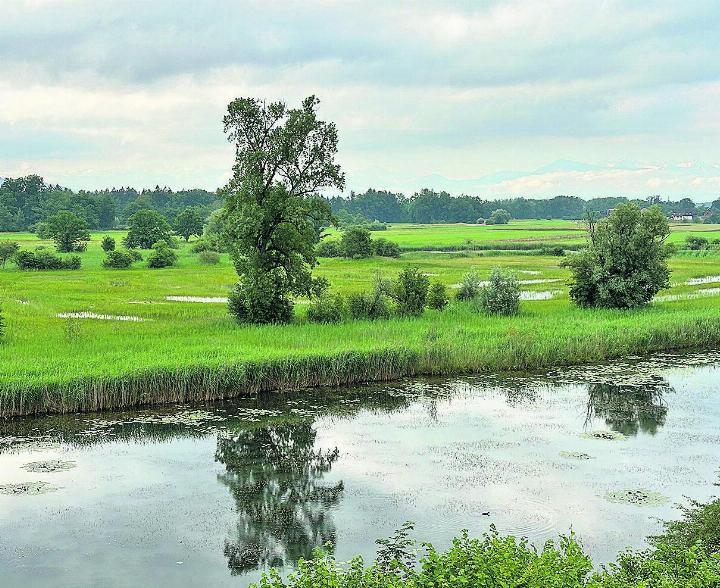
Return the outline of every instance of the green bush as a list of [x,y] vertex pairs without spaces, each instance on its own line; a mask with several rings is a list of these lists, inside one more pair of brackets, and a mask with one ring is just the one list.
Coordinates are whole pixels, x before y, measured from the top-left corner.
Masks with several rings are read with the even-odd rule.
[[418,316],[422,314],[426,303],[429,286],[429,278],[423,274],[418,267],[408,267],[403,270],[393,284],[392,295],[397,305],[397,311],[400,315],[411,316]]
[[15,256],[20,249],[20,245],[16,242],[10,241],[0,241],[0,263],[3,269],[5,268],[6,262]]
[[372,291],[363,293],[353,293],[348,298],[348,311],[351,317],[356,320],[380,320],[389,319],[392,314],[392,309],[390,299],[386,292],[387,288],[383,281],[377,280],[375,286]]
[[215,251],[210,242],[204,238],[199,238],[191,247],[191,252],[198,254],[207,251]]
[[372,246],[373,254],[381,257],[396,258],[400,258],[400,248],[398,244],[383,238],[379,238],[372,241]]
[[48,251],[40,250],[35,252],[29,251],[20,251],[15,256],[15,261],[19,269],[24,271],[43,270],[65,270],[63,269],[73,270],[80,269],[81,265],[81,260],[79,256],[74,256],[62,257]]
[[147,262],[148,268],[153,268],[153,269],[169,267],[174,265],[177,260],[177,255],[170,247],[166,241],[161,240],[155,243],[152,247],[152,251],[148,258]]
[[708,248],[708,239],[702,237],[690,235],[686,237],[686,248],[690,250],[702,250]]
[[382,231],[386,231],[388,229],[388,225],[385,223],[375,220],[362,226],[372,232]]
[[668,221],[661,209],[656,206],[641,210],[635,203],[624,203],[617,206],[609,216],[590,226],[590,242],[587,248],[569,257],[563,262],[563,266],[571,268],[574,283],[570,287],[570,297],[578,306],[585,307],[618,308],[635,308],[650,302],[657,292],[669,286],[669,270],[666,262],[671,252],[664,243],[670,231]]
[[269,323],[290,323],[293,318],[293,302],[281,294],[279,289],[275,287],[272,274],[262,273],[247,281],[240,280],[229,296],[228,308],[231,315],[240,323],[264,324]]
[[87,222],[69,211],[63,211],[49,217],[45,223],[42,231],[55,241],[58,252],[81,252],[86,250],[87,246],[87,242],[90,238]]
[[664,532],[660,535],[649,538],[650,543],[657,546],[666,545],[677,550],[684,550],[692,548],[695,544],[700,543],[709,554],[720,553],[720,498],[715,498],[706,503],[691,500],[689,506],[679,505],[683,516],[680,520],[664,522]]
[[319,257],[333,258],[342,257],[343,255],[342,249],[338,241],[334,241],[323,239],[316,247],[316,255]]
[[198,259],[202,264],[209,265],[217,265],[220,261],[220,255],[217,251],[205,250],[198,253]]
[[350,258],[359,258],[370,257],[373,252],[370,233],[367,229],[355,226],[350,228],[342,233],[340,246],[343,256]]
[[476,220],[476,224],[480,225],[484,225],[486,223],[486,219],[485,219],[481,217]]
[[4,338],[5,334],[5,323],[1,307],[0,310],[0,344]]
[[476,299],[480,293],[482,285],[482,281],[479,273],[475,270],[471,270],[463,275],[462,280],[459,285],[456,296],[457,300],[462,301],[468,301]]
[[507,210],[503,209],[497,209],[491,213],[490,218],[485,223],[492,225],[503,224],[507,224],[511,220],[511,216]]
[[520,289],[519,284],[513,273],[494,267],[491,272],[489,283],[481,288],[478,300],[480,308],[488,314],[496,315],[509,316],[517,314],[519,310],[520,298]]
[[134,256],[130,253],[121,251],[111,250],[107,252],[102,264],[106,269],[126,269],[130,267],[135,260]]
[[427,296],[427,304],[429,308],[437,310],[443,310],[448,305],[449,301],[445,285],[439,282],[433,282],[430,287]]
[[337,323],[342,321],[346,313],[345,302],[343,298],[340,294],[331,295],[325,294],[312,302],[308,309],[307,317],[310,322],[319,323]]
[[104,236],[102,240],[101,245],[102,249],[107,253],[111,251],[114,251],[116,247],[116,243],[115,239],[109,236]]
[[128,220],[128,233],[124,240],[124,245],[128,248],[136,248],[149,249],[156,243],[160,241],[165,241],[168,247],[172,241],[172,230],[166,218],[161,214],[154,210],[145,209],[135,212]]
[[126,250],[129,255],[133,258],[133,261],[142,261],[143,257],[140,251],[136,249],[132,248],[130,248]]

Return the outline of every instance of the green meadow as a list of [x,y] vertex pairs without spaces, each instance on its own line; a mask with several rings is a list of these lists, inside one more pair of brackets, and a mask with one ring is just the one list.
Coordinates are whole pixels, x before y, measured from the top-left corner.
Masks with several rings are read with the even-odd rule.
[[[295,324],[283,326],[242,326],[235,323],[222,302],[205,303],[167,300],[169,296],[226,298],[237,277],[226,254],[218,265],[202,265],[188,243],[181,242],[177,266],[153,271],[140,262],[128,270],[103,269],[100,239],[107,233],[120,240],[123,232],[94,233],[78,271],[21,272],[11,263],[0,274],[0,302],[6,322],[6,340],[0,347],[0,415],[100,409],[157,402],[220,398],[266,389],[285,389],[397,378],[407,375],[538,369],[557,365],[601,361],[620,356],[666,350],[718,346],[720,338],[720,255],[694,256],[682,253],[671,258],[672,284],[653,304],[639,311],[588,311],[574,307],[567,297],[569,271],[559,266],[563,258],[508,251],[408,251],[398,259],[321,259],[315,273],[329,279],[333,291],[347,293],[369,288],[377,275],[392,277],[409,264],[419,266],[430,278],[448,285],[450,291],[471,268],[486,276],[495,265],[511,268],[523,282],[522,289],[548,299],[522,301],[519,316],[509,318],[480,315],[469,304],[454,303],[444,311],[427,310],[421,318],[380,321],[350,321],[333,325],[311,324],[304,319],[308,301],[297,301]],[[411,247],[452,247],[468,239],[493,241],[554,238],[566,242],[585,239],[577,224],[569,221],[516,221],[502,228],[466,225],[398,226],[372,234]],[[720,226],[673,226],[672,240],[679,243],[689,234],[713,234]],[[0,238],[20,241],[23,247],[53,246],[28,234],[2,234]],[[63,313],[92,313],[99,318],[60,318]]]

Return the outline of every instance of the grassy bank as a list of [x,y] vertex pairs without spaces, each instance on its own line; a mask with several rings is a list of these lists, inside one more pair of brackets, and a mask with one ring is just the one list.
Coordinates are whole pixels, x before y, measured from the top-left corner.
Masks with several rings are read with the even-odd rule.
[[[711,292],[719,283],[687,284],[689,278],[720,275],[720,258],[672,258],[673,287],[661,294],[679,297],[634,312],[590,311],[573,308],[567,297],[567,272],[556,257],[508,255],[500,259],[473,254],[416,252],[404,254],[400,259],[323,259],[316,273],[328,277],[335,291],[346,293],[369,288],[376,273],[391,277],[408,265],[417,265],[433,279],[452,286],[471,268],[486,276],[495,264],[514,268],[528,291],[553,291],[554,299],[522,302],[520,315],[512,318],[488,318],[463,305],[454,305],[444,312],[428,311],[420,319],[317,325],[304,321],[307,305],[297,304],[298,323],[286,326],[242,327],[230,320],[225,305],[167,301],[166,296],[226,297],[237,276],[225,255],[219,265],[202,266],[186,244],[180,248],[178,267],[150,271],[142,263],[129,270],[102,269],[98,233],[82,257],[83,267],[80,271],[22,272],[11,266],[0,273],[0,301],[7,325],[7,335],[0,347],[0,416],[102,409],[151,403],[224,398],[258,391],[392,379],[407,375],[542,369],[558,365],[601,361],[625,355],[720,345],[720,296]],[[139,322],[59,318],[59,313],[84,313],[137,318]],[[701,290],[709,290],[710,295],[687,299]],[[28,248],[39,244],[28,239]]]

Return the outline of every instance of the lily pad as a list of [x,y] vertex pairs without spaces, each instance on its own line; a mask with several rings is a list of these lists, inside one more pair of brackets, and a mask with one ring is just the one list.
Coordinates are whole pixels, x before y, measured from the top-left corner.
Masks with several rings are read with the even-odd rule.
[[593,456],[583,452],[569,451],[561,451],[559,456],[569,459],[583,460],[587,460],[594,459]]
[[608,440],[621,440],[626,439],[626,436],[621,433],[615,431],[607,430],[598,430],[584,433],[581,437],[593,439]]
[[666,503],[669,499],[665,496],[659,493],[642,489],[630,489],[620,491],[608,492],[604,497],[611,502],[641,506],[652,506]]
[[42,481],[37,481],[35,482],[27,482],[10,484],[0,485],[0,494],[11,495],[38,495],[58,491],[59,487],[53,485]]
[[23,465],[21,468],[29,472],[40,473],[66,471],[76,467],[76,462],[72,461],[54,460],[31,462]]

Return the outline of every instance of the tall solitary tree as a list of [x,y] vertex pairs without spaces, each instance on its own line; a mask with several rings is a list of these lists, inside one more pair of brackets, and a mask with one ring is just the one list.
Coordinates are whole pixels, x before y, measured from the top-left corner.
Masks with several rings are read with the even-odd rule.
[[90,240],[87,222],[69,211],[63,211],[56,214],[47,219],[44,230],[48,237],[52,238],[55,242],[57,250],[61,252],[70,252],[80,250],[84,250],[85,242]]
[[204,219],[203,215],[197,207],[187,207],[176,216],[174,223],[174,229],[176,234],[182,236],[187,242],[191,236],[200,236],[203,232]]
[[317,194],[321,189],[332,187],[343,189],[344,175],[335,160],[338,141],[336,125],[317,119],[318,100],[311,96],[304,100],[300,108],[289,109],[284,102],[268,103],[250,98],[240,98],[231,102],[224,120],[224,127],[230,141],[235,143],[236,157],[232,179],[223,190],[225,201],[222,216],[223,238],[240,278],[236,288],[230,298],[229,310],[240,322],[263,323],[289,322],[292,318],[292,296],[313,295],[321,286],[321,280],[312,278],[312,268],[316,265],[315,246],[320,238],[321,229],[332,221],[329,204]]
[[642,210],[634,203],[624,203],[617,206],[610,216],[597,222],[589,217],[590,244],[586,249],[568,258],[565,263],[572,271],[574,281],[570,289],[570,298],[581,307],[634,308],[650,302],[657,292],[669,286],[669,270],[666,262],[671,250],[664,244],[669,232],[669,223],[661,209],[655,206]]

